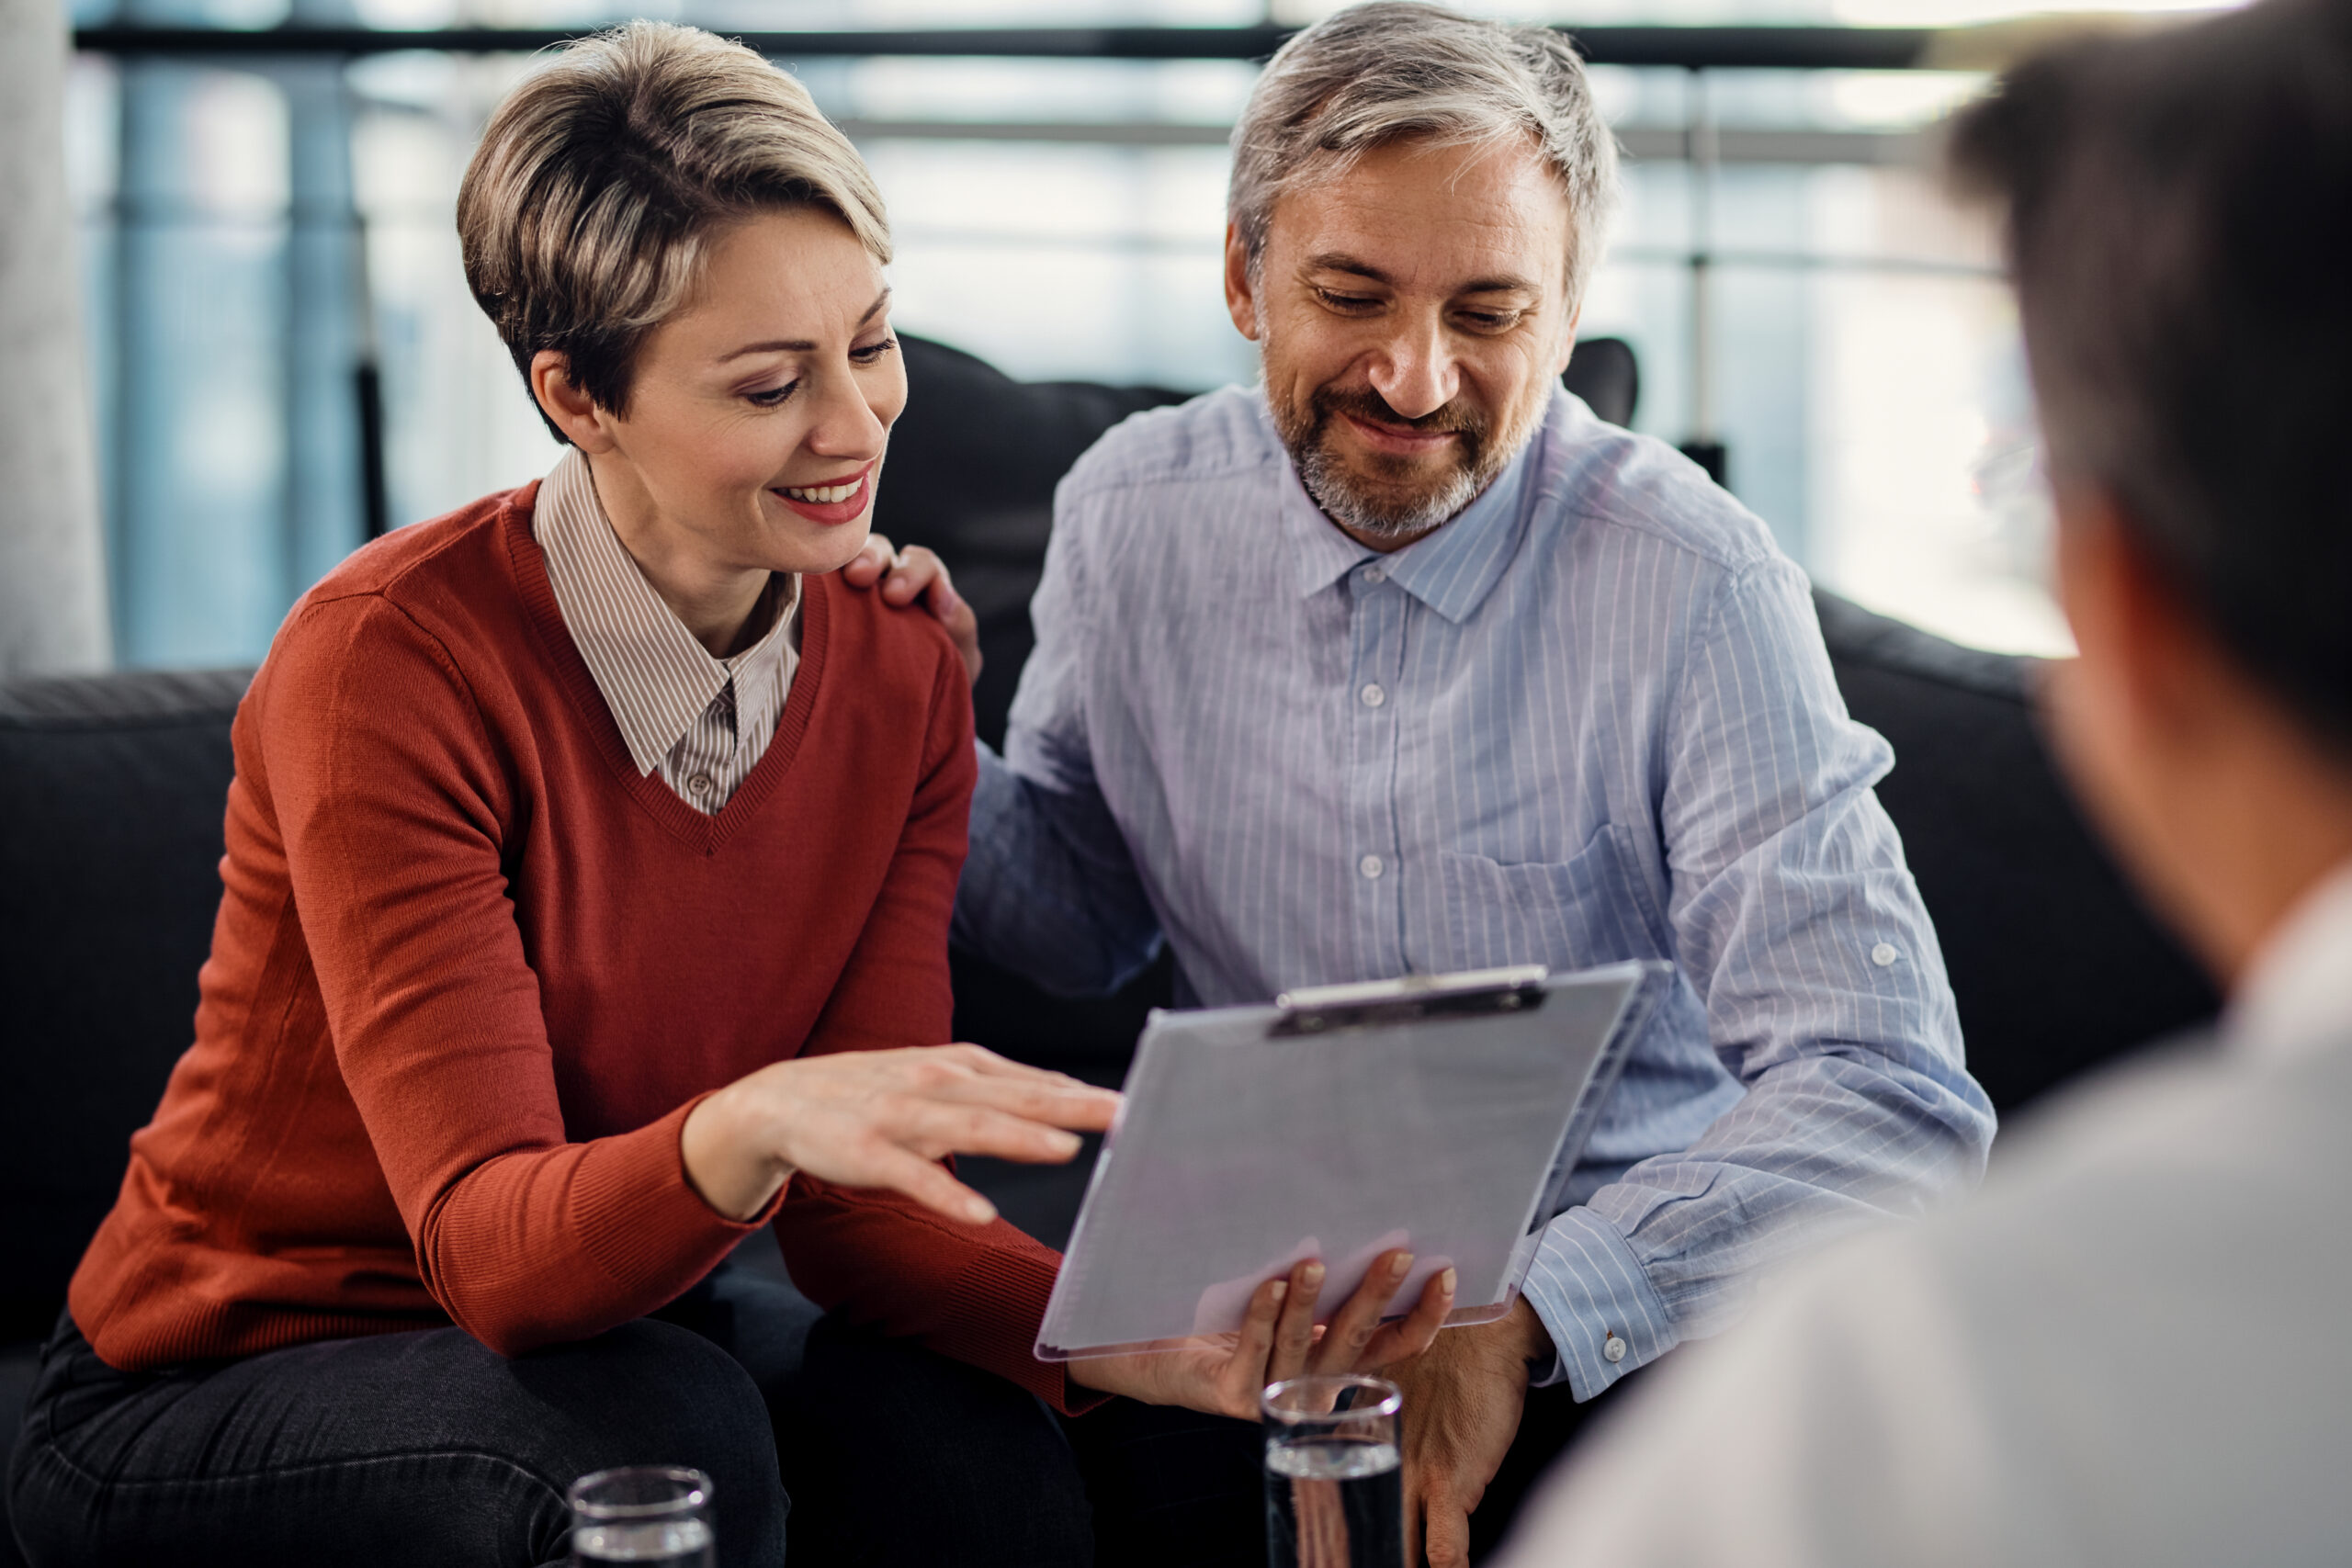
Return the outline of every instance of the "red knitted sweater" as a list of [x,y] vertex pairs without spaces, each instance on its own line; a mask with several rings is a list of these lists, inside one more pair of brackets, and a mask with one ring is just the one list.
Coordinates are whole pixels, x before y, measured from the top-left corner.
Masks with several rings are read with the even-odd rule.
[[[771,748],[717,818],[705,817],[631,766],[619,732],[562,622],[529,524],[536,485],[399,532],[358,552],[304,598],[281,629],[236,718],[221,903],[195,1028],[153,1122],[134,1137],[123,1190],[72,1281],[73,1316],[103,1359],[127,1371],[452,1320],[503,1354],[592,1336],[659,1307],[698,1280],[752,1228],[718,1216],[684,1179],[679,1131],[696,1098],[763,1065],[799,1054],[944,1042],[952,1011],[944,943],[975,771],[968,696],[959,660],[937,626],[826,579],[808,578],[802,660]],[[812,1298],[1069,1404],[1063,1373],[1030,1354],[1057,1258],[1006,1224],[962,1228],[896,1199],[797,1179],[773,1218],[795,1281]]]

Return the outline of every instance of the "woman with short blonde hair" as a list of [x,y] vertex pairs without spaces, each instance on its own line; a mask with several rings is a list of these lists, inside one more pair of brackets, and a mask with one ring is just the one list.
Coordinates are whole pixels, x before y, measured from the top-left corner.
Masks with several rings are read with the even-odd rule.
[[[464,182],[458,215],[469,278],[566,451],[548,478],[367,546],[311,591],[287,619],[237,716],[221,907],[195,1032],[73,1284],[10,1473],[16,1526],[35,1562],[514,1565],[564,1558],[568,1483],[613,1464],[690,1463],[715,1476],[719,1562],[777,1562],[787,1506],[775,1441],[810,1474],[795,1540],[854,1561],[1037,1564],[1090,1561],[1088,1503],[1054,1417],[1120,1394],[1239,1415],[1265,1382],[1307,1363],[1314,1290],[1269,1280],[1235,1341],[1185,1355],[1088,1362],[1084,1383],[1031,1352],[1058,1258],[1001,1221],[939,1162],[952,1150],[1058,1161],[1110,1120],[1115,1095],[953,1044],[945,938],[975,768],[966,670],[944,631],[833,576],[863,546],[888,431],[907,395],[887,314],[888,225],[867,171],[797,83],[749,51],[690,29],[642,22],[566,50],[500,106]],[[773,1224],[797,1287],[830,1314],[727,1259],[756,1228]],[[1330,1346],[1371,1336],[1375,1292],[1341,1308]],[[1428,1315],[1373,1336],[1375,1357],[1428,1343]]]

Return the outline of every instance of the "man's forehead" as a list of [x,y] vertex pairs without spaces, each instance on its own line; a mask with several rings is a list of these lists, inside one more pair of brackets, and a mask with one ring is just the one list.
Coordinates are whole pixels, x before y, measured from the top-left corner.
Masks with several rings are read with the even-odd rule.
[[1480,289],[1542,288],[1559,281],[1570,222],[1566,190],[1531,144],[1437,145],[1410,141],[1378,147],[1295,186],[1274,203],[1269,241],[1291,253],[1292,265],[1346,272],[1397,288],[1438,286],[1457,293]]

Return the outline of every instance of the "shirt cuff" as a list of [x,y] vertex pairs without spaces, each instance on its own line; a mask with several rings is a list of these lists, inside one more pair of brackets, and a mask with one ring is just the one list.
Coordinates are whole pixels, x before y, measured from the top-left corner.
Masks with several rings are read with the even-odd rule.
[[1625,1373],[1648,1363],[1674,1347],[1679,1338],[1666,1309],[1622,1231],[1589,1209],[1577,1206],[1558,1215],[1546,1229],[1521,1290],[1555,1342],[1557,1357],[1551,1370],[1534,1382],[1537,1387],[1566,1381],[1579,1403],[1596,1396]]

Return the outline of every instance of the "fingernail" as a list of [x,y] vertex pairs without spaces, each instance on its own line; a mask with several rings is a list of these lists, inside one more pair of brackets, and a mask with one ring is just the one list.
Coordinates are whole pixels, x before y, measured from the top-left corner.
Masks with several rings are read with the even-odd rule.
[[1402,1278],[1408,1271],[1414,1261],[1414,1256],[1408,1253],[1403,1253],[1396,1256],[1392,1261],[1389,1271],[1393,1277]]
[[903,570],[907,565],[907,559],[903,553],[893,554],[890,559],[890,565],[893,570]]
[[996,1216],[996,1211],[992,1204],[983,1200],[977,1199],[965,1205],[965,1212],[973,1223],[985,1224],[992,1221]]
[[1458,1281],[1457,1273],[1455,1268],[1448,1267],[1440,1277],[1441,1289],[1443,1293],[1450,1295],[1455,1292]]
[[1302,1272],[1302,1283],[1310,1288],[1319,1286],[1325,1277],[1325,1267],[1318,1261],[1307,1265]]
[[1276,1304],[1285,1299],[1289,1290],[1288,1280],[1275,1280],[1272,1288],[1272,1299]]

